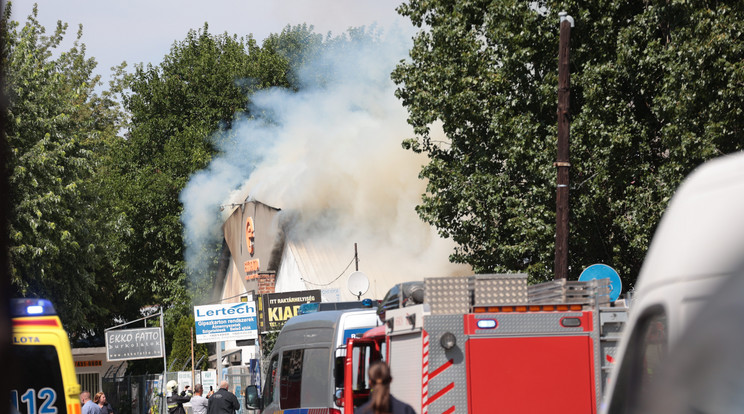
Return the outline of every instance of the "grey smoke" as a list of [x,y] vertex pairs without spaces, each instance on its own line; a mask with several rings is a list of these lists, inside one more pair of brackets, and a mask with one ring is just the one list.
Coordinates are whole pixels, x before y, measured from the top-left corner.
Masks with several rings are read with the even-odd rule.
[[[254,114],[271,114],[271,119],[236,120],[230,132],[216,137],[222,152],[205,170],[195,174],[181,195],[184,206],[183,219],[187,243],[186,258],[191,273],[199,273],[198,253],[205,244],[219,242],[223,217],[219,213],[219,206],[242,202],[248,196],[282,210],[282,214],[291,214],[294,225],[285,236],[289,238],[313,237],[328,240],[330,245],[353,253],[353,243],[358,242],[366,258],[383,257],[395,265],[396,270],[419,279],[421,275],[445,275],[467,272],[466,267],[449,264],[448,259],[454,244],[438,237],[435,230],[421,221],[414,210],[425,190],[425,182],[417,178],[421,167],[428,160],[424,157],[401,148],[401,141],[414,135],[406,120],[407,113],[394,95],[395,86],[389,76],[397,62],[407,57],[411,34],[392,30],[372,40],[346,40],[322,55],[318,61],[308,63],[299,73],[304,86],[298,93],[277,88],[260,92],[252,97]],[[317,83],[317,75],[321,69],[327,74],[327,82]]]

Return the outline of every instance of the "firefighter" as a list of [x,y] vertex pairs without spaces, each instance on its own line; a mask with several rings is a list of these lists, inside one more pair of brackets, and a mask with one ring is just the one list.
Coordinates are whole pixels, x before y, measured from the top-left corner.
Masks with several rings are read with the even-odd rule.
[[169,394],[167,399],[168,409],[168,414],[186,414],[186,411],[183,406],[183,403],[190,401],[190,396],[180,396],[178,393],[178,384],[175,380],[170,380],[166,385],[166,389]]
[[185,389],[179,394],[182,396],[194,397],[193,396],[193,391],[191,390],[189,385],[187,385],[183,388]]

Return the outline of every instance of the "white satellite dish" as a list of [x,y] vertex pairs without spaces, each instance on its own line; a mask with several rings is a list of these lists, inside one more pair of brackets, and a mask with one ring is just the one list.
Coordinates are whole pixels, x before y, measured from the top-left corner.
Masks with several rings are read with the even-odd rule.
[[359,271],[355,271],[349,275],[347,280],[347,284],[349,291],[359,299],[362,295],[366,293],[369,287],[369,280],[367,276],[363,272]]

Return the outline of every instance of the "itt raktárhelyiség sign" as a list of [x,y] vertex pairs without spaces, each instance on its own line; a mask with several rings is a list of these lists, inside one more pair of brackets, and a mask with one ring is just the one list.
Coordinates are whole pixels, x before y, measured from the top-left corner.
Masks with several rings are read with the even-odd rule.
[[255,302],[243,302],[239,303],[235,303],[215,305],[194,306],[195,326],[195,330],[197,343],[205,343],[232,340],[257,339],[257,318]]

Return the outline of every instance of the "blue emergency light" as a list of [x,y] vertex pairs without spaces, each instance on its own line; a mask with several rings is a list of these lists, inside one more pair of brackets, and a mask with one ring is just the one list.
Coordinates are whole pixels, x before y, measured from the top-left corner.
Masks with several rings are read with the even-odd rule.
[[46,299],[28,298],[13,298],[11,301],[11,316],[14,317],[41,316],[52,316],[57,314],[54,307],[50,301]]
[[318,312],[319,308],[319,303],[315,302],[316,303],[309,303],[301,304],[298,311],[298,314],[302,315],[311,313]]
[[496,320],[492,319],[483,319],[477,321],[477,327],[480,329],[492,329],[496,328],[498,324]]
[[318,302],[301,304],[298,311],[300,315],[323,311],[336,310],[346,310],[353,309],[372,308],[377,305],[377,301],[367,298],[361,301],[341,302]]

